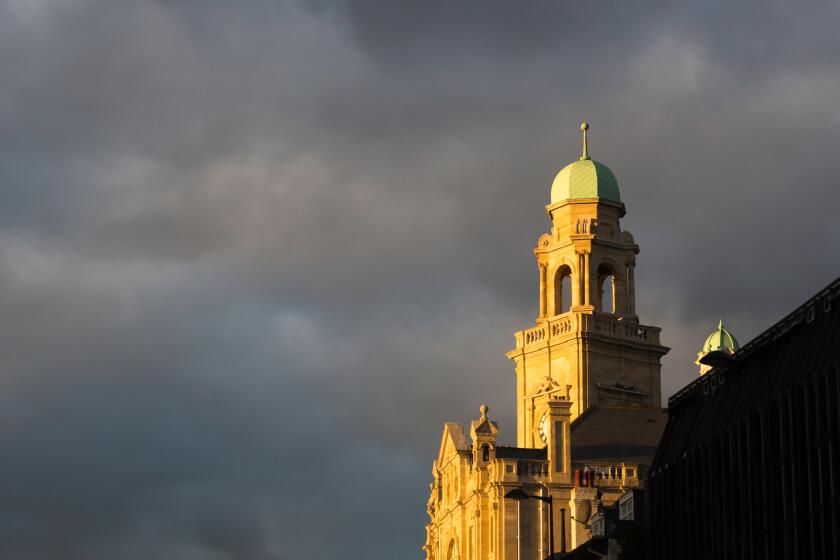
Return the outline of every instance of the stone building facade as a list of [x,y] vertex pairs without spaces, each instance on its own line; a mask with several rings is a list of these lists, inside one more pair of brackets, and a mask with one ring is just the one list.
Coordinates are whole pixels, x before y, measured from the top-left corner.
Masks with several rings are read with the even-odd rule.
[[[589,518],[599,505],[613,503],[625,490],[641,487],[666,420],[661,407],[660,358],[669,350],[660,344],[658,328],[641,324],[636,313],[634,271],[639,250],[632,235],[621,228],[620,220],[625,214],[616,178],[606,166],[588,158],[587,124],[583,123],[583,156],[560,171],[552,184],[550,203],[546,207],[552,229],[538,240],[535,252],[539,281],[538,315],[534,326],[515,333],[516,347],[506,355],[513,361],[516,377],[516,447],[498,444],[499,426],[489,418],[486,406],[481,407],[481,417],[471,423],[469,437],[460,423],[446,423],[438,456],[434,462],[424,549],[426,560],[505,560],[548,557],[551,546],[549,519],[553,517],[554,550],[573,549],[590,538]],[[516,500],[506,496],[516,488],[531,497],[551,498],[550,504],[540,499]]]

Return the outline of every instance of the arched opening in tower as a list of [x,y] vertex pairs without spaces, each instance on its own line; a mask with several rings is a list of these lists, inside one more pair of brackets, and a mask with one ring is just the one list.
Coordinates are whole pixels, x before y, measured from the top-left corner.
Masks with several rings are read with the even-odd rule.
[[554,287],[554,305],[553,314],[557,315],[568,312],[571,308],[572,302],[572,286],[571,269],[566,265],[562,265],[557,270],[555,274]]
[[607,265],[601,265],[598,269],[597,280],[598,284],[596,305],[597,310],[610,313],[615,313],[615,277],[613,272]]

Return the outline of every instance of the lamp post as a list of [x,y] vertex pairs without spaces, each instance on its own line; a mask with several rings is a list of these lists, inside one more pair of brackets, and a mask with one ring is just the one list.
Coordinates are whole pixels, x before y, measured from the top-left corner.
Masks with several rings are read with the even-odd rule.
[[[553,500],[550,494],[546,496],[537,496],[527,494],[518,487],[506,493],[504,497],[519,501],[530,499],[534,499],[542,501],[548,504],[549,514],[549,559],[555,560],[554,544]],[[566,551],[565,528],[565,509],[561,508],[560,511],[563,528],[561,532],[561,553],[565,556]]]

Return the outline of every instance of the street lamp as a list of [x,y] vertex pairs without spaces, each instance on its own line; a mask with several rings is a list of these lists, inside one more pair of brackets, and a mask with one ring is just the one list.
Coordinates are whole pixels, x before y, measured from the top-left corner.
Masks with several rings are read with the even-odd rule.
[[[548,504],[549,514],[549,559],[555,560],[554,543],[553,501],[551,495],[543,496],[536,496],[527,494],[519,488],[515,488],[504,495],[504,497],[518,501],[529,499],[534,499],[542,501]],[[566,550],[565,527],[565,509],[560,508],[561,520],[563,528],[561,532],[561,553],[565,556]]]

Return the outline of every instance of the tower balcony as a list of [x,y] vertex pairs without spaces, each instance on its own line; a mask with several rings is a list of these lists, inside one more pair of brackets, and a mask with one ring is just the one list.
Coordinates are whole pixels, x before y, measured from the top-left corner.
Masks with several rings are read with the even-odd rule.
[[591,313],[581,313],[572,311],[540,321],[535,327],[515,332],[516,350],[549,345],[554,340],[558,341],[585,335],[597,335],[632,343],[659,346],[660,342],[660,327],[642,325],[637,322],[608,313],[597,312]]

